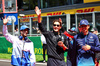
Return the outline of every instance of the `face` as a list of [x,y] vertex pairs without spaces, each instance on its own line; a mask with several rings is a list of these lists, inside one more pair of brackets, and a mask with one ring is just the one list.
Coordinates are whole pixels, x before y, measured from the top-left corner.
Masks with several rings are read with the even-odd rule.
[[20,32],[23,37],[26,37],[28,33],[28,29],[24,29],[26,30],[21,30]]
[[53,30],[56,32],[59,32],[61,28],[60,23],[58,22],[54,22],[53,26]]
[[80,33],[82,30],[80,26],[78,28]]
[[88,33],[88,29],[91,27],[88,25],[81,25],[80,28],[81,32],[85,35],[89,34]]

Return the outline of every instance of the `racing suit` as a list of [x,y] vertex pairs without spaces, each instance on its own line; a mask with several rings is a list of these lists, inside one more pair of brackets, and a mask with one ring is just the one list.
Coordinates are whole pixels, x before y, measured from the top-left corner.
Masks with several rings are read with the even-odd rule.
[[[64,58],[64,54],[65,50],[64,52],[63,48],[59,47],[58,45],[58,41],[62,41],[65,45],[66,46],[68,47],[67,38],[63,33],[58,34],[58,32],[52,31],[47,31],[44,27],[42,23],[37,23],[39,24],[39,28],[44,36],[45,36],[47,44],[47,49],[48,59],[47,66],[65,66]],[[66,49],[66,51],[67,51],[67,50]]]
[[[94,64],[95,58],[95,52],[100,52],[100,46],[99,41],[97,36],[89,32],[87,35],[82,35],[84,34],[80,33],[74,36],[73,49],[73,55],[74,53],[73,57],[74,55],[73,62],[76,62],[72,64],[74,65],[72,66],[95,66],[95,62]],[[83,46],[85,45],[86,44],[92,47],[90,48],[92,49],[85,51],[83,50],[82,47]]]
[[[33,46],[34,48],[33,43],[34,42],[31,42],[27,37],[25,40],[21,40],[18,36],[14,36],[8,33],[7,26],[8,25],[3,25],[3,34],[4,36],[8,41],[12,43],[13,49],[12,55],[11,58],[11,64],[17,66],[35,66],[35,56]],[[30,59],[29,57],[30,55]]]

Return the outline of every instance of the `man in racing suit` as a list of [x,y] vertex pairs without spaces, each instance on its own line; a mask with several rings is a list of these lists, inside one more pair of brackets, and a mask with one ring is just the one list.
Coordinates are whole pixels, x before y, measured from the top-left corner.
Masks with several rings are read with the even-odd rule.
[[73,54],[74,58],[73,59],[75,63],[73,63],[73,66],[95,66],[95,62],[94,64],[95,58],[95,52],[100,52],[100,46],[98,38],[95,34],[92,34],[92,33],[88,31],[89,27],[90,27],[88,21],[84,19],[80,21],[80,25],[81,31],[80,33],[74,36],[73,48],[73,52],[74,56]]
[[[14,36],[9,33],[8,34],[7,26],[8,18],[6,19],[5,17],[3,20],[3,34],[6,39],[10,42],[12,43],[13,49],[12,55],[11,58],[11,64],[14,66],[35,66],[35,56],[33,46],[33,42],[30,41],[27,37],[27,36],[29,29],[26,25],[22,25],[20,29],[20,34],[22,34],[18,37],[19,36]],[[29,57],[30,55],[30,59]]]
[[45,29],[42,23],[41,22],[41,9],[40,11],[38,7],[36,7],[35,10],[38,17],[38,20],[39,28],[44,36],[45,36],[47,44],[47,51],[48,57],[47,66],[65,66],[66,64],[64,60],[64,53],[68,48],[67,47],[68,43],[67,45],[67,39],[66,37],[63,33],[62,34],[60,30],[62,26],[62,23],[57,19],[53,21],[53,31],[49,31],[45,30]]

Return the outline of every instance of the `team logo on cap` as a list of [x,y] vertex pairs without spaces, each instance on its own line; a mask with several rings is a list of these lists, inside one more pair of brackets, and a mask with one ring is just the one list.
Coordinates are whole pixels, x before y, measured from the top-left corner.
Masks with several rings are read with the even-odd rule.
[[84,23],[84,22],[85,21],[81,22]]
[[86,24],[84,21],[81,23]]

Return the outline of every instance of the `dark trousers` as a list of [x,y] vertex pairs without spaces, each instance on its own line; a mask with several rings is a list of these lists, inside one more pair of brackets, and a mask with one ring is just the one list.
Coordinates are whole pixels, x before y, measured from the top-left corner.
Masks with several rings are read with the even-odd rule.
[[53,58],[48,57],[47,66],[66,66],[66,64],[64,60],[61,60]]
[[43,58],[45,61],[45,52],[47,48],[47,44],[43,44]]
[[99,63],[100,57],[100,53],[96,53],[95,59],[96,57],[97,59],[98,64]]
[[67,66],[72,66],[72,64],[71,60],[67,59]]

